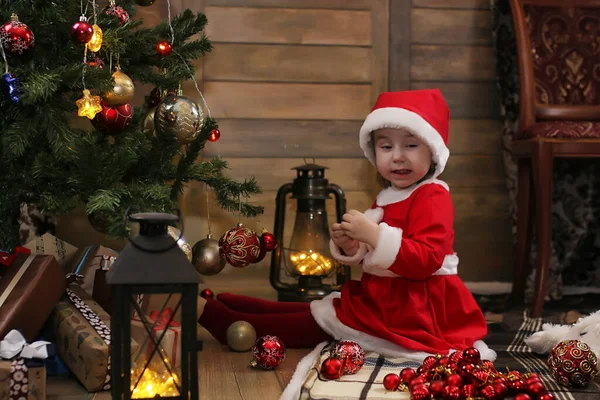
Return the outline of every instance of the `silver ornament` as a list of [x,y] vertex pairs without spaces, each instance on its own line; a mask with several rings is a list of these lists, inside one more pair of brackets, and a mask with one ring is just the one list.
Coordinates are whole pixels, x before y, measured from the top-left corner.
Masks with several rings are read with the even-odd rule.
[[220,257],[218,240],[212,239],[212,235],[208,234],[206,239],[201,240],[194,245],[192,251],[192,263],[199,274],[208,276],[217,274],[223,270],[226,264],[225,258]]
[[242,352],[250,350],[256,341],[256,332],[254,327],[247,321],[236,321],[229,326],[226,333],[227,342],[231,349]]
[[152,107],[154,108],[149,109],[143,121],[142,127],[142,131],[146,136],[147,138],[151,139],[155,134],[155,122],[154,122],[156,107]]
[[197,138],[200,133],[203,123],[203,113],[200,107],[194,101],[187,97],[178,95],[170,95],[163,100],[157,107],[154,118],[155,128],[157,134],[164,135],[170,135],[176,138],[179,144],[186,144],[191,142]]

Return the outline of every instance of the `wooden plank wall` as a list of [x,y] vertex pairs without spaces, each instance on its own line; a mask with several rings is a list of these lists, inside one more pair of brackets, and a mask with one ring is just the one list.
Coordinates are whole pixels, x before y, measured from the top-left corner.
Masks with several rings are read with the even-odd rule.
[[[379,188],[373,179],[374,171],[358,147],[358,129],[380,91],[439,87],[451,108],[450,161],[442,177],[451,187],[456,213],[456,250],[461,260],[460,275],[467,280],[509,280],[512,267],[512,246],[502,159],[501,127],[494,79],[495,73],[491,41],[491,17],[487,0],[313,0],[171,0],[173,15],[186,8],[207,14],[209,22],[206,31],[214,46],[213,52],[197,63],[195,76],[208,102],[212,115],[219,120],[222,136],[219,142],[207,145],[204,157],[222,156],[230,163],[231,175],[239,180],[254,175],[265,192],[247,200],[265,206],[265,214],[257,219],[240,219],[248,226],[257,230],[273,228],[275,195],[278,187],[294,178],[293,167],[304,163],[305,157],[327,167],[326,176],[345,190],[349,208],[368,209]],[[181,206],[186,218],[186,238],[193,243],[207,235],[207,201],[203,185],[191,185],[182,197]],[[208,193],[212,231],[217,237],[240,221],[239,217],[219,210]],[[295,204],[289,200],[286,226],[292,228]],[[187,82],[183,92],[201,101],[191,81]],[[268,256],[256,269],[265,272],[270,261]],[[166,17],[164,3],[153,11]],[[332,203],[328,209],[333,222],[334,208]],[[154,6],[143,10],[149,15]]]

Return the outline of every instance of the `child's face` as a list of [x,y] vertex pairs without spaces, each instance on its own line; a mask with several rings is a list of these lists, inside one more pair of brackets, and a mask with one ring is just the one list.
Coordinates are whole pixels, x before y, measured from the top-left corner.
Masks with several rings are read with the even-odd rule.
[[421,141],[418,137],[414,136],[407,130],[390,128],[386,128],[375,131],[373,135],[377,171],[386,179],[391,182],[393,187],[398,188],[405,188],[421,180],[429,171],[432,159],[432,155],[428,146]]

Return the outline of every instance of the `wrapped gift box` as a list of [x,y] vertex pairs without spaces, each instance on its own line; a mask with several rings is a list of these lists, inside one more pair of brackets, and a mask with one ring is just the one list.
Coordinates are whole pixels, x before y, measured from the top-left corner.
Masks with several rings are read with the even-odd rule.
[[46,371],[43,362],[36,360],[31,360],[20,358],[13,360],[0,360],[0,399],[7,400],[46,400]]
[[[110,389],[110,376],[111,372],[110,359],[110,317],[85,291],[75,284],[71,284],[66,290],[66,294],[55,308],[51,318],[50,323],[56,342],[55,342],[57,353],[82,384],[89,392],[93,392]],[[131,346],[132,355],[139,349],[138,343],[132,339]]]
[[4,337],[12,329],[20,330],[28,342],[33,341],[52,312],[54,307],[64,293],[66,286],[66,280],[62,269],[55,258],[49,255],[19,254],[8,267],[0,269],[0,337]]
[[[181,327],[179,323],[175,321],[169,321],[173,312],[172,308],[166,308],[160,313],[157,311],[152,311],[145,319],[152,330],[152,335],[157,343],[159,339],[162,349],[161,354],[168,358],[171,366],[178,368],[181,364]],[[147,340],[147,331],[143,323],[137,315],[132,321],[131,336],[140,343],[147,343],[146,352],[147,357],[151,358],[155,346],[154,342]]]
[[56,237],[49,233],[44,234],[44,235],[37,237],[23,246],[35,254],[46,255],[51,255],[55,257],[60,265],[64,267],[70,263],[78,248]]
[[[88,294],[93,296],[96,272],[102,268],[107,269],[114,261],[118,255],[117,251],[101,246],[86,246],[78,251],[72,258],[71,262],[66,265],[65,273],[71,280],[75,280],[81,287]],[[102,302],[95,298],[93,299],[101,304],[106,311],[109,311]]]

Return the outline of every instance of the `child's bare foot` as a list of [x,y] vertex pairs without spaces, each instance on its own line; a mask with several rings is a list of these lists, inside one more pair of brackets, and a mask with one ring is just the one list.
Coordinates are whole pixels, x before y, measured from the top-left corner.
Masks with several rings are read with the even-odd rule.
[[198,296],[197,305],[197,318],[199,319],[203,313],[207,301],[205,298]]

